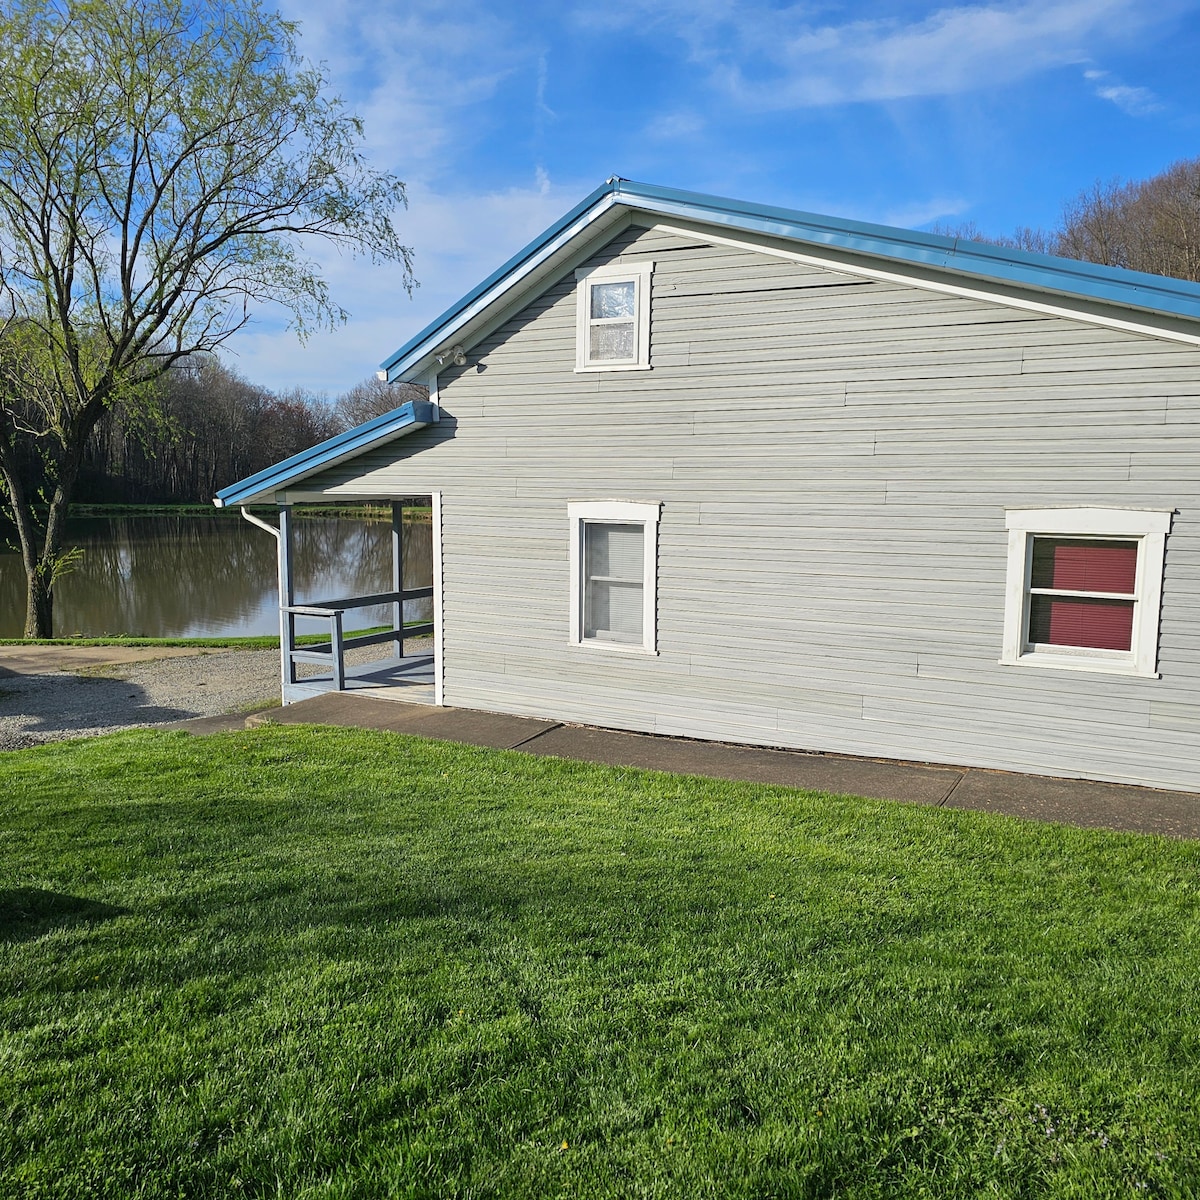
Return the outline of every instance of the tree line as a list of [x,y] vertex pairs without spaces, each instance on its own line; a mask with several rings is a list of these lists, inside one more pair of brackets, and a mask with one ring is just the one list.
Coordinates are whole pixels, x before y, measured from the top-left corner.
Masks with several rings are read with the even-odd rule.
[[1200,282],[1200,157],[1178,161],[1148,180],[1097,182],[1065,203],[1059,223],[1053,228],[1021,227],[1008,236],[984,233],[973,222],[935,226],[932,231],[944,235]]
[[104,414],[88,441],[76,496],[82,503],[208,503],[220,489],[415,398],[425,398],[425,390],[412,385],[390,385],[370,377],[334,399],[300,388],[277,393],[250,382],[215,357],[207,356],[177,366],[160,377],[151,393],[128,403],[118,402]]

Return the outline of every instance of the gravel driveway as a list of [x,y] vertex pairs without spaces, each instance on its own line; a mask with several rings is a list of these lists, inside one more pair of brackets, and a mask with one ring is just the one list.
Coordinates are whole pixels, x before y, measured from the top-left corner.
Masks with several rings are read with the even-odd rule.
[[126,664],[110,664],[80,672],[36,674],[0,674],[0,750],[17,749],[66,738],[92,736],[126,728],[157,725],[199,716],[211,716],[279,702],[279,654],[274,649],[218,651]]

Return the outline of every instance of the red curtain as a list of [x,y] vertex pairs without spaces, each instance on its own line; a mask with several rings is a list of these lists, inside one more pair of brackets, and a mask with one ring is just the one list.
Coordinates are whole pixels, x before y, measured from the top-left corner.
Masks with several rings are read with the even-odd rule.
[[1072,540],[1039,537],[1035,539],[1031,583],[1033,587],[1060,590],[1134,594],[1138,543],[1130,541]]
[[[1134,594],[1136,586],[1137,545],[1135,541],[1078,540],[1037,537],[1034,544],[1031,587],[1068,591]],[[1036,595],[1031,596],[1029,639],[1031,643],[1129,651],[1132,645],[1133,601]]]
[[1044,644],[1129,651],[1132,645],[1133,602],[1090,599],[1073,599],[1035,595],[1031,599],[1029,642]]

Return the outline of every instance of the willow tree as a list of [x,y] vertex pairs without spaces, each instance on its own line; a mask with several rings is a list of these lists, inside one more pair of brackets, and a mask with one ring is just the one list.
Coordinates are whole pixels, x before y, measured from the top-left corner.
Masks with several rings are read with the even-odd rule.
[[88,437],[107,407],[153,394],[153,381],[188,356],[215,349],[236,333],[260,305],[281,305],[299,334],[344,320],[312,257],[322,242],[397,264],[411,286],[411,256],[393,228],[392,215],[406,201],[402,182],[365,162],[360,122],[329,89],[325,73],[300,57],[296,27],[252,0],[0,0],[0,479],[29,580],[25,636],[51,637],[54,582],[69,563],[64,526]]

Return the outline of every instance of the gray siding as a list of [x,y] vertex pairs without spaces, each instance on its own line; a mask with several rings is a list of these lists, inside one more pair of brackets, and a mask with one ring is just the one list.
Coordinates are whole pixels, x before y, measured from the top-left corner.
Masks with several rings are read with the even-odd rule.
[[[443,492],[445,702],[662,733],[1200,789],[1200,350],[1034,312],[826,271],[633,226],[588,263],[653,257],[652,371],[575,374],[575,307],[573,271],[470,351],[470,364],[439,377],[443,422],[303,485],[337,498]],[[999,666],[1006,563],[1004,507],[1088,504],[1178,508],[1167,551],[1158,680]],[[656,658],[568,646],[568,499],[662,500]]]

